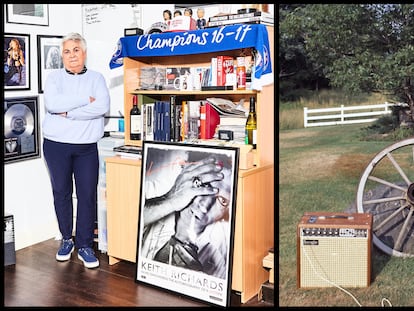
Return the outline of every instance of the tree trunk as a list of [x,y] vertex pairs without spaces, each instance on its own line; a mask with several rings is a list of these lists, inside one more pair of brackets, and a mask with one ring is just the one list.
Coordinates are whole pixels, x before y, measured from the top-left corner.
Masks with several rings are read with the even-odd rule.
[[414,122],[414,86],[412,85],[411,84],[411,79],[412,78],[408,77],[405,82],[404,91],[410,110],[410,119],[413,124]]

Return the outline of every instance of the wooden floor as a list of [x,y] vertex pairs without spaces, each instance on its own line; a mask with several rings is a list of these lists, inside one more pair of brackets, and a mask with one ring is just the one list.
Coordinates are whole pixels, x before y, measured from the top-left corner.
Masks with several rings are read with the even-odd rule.
[[[77,257],[77,251],[73,252],[70,262],[56,262],[55,254],[60,244],[57,240],[53,239],[16,251],[16,264],[4,266],[4,306],[8,307],[33,306],[103,306],[192,307],[204,307],[209,305],[205,303],[171,292],[134,282],[135,276],[135,263],[123,261],[111,266],[108,263],[108,256],[100,251],[96,252],[100,261],[100,267],[96,269],[87,269]],[[260,301],[255,297],[245,304],[240,304],[240,300],[236,294],[232,292],[231,299],[231,306],[252,307],[274,307],[273,303]]]

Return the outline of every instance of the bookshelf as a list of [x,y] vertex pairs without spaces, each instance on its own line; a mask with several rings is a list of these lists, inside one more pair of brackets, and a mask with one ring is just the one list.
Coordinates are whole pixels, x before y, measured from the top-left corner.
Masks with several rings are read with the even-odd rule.
[[[167,66],[186,67],[201,67],[209,66],[211,58],[219,54],[226,54],[236,58],[240,53],[240,49],[217,52],[199,53],[188,55],[160,56],[126,57],[123,59],[124,73],[124,104],[125,126],[125,144],[141,146],[142,140],[129,140],[129,112],[132,106],[132,98],[135,94],[139,96],[138,104],[154,99],[161,100],[168,100],[169,96],[176,95],[187,100],[203,100],[209,97],[222,97],[236,102],[243,98],[248,102],[250,96],[255,96],[258,125],[257,134],[257,147],[254,153],[254,160],[255,167],[247,170],[239,170],[235,230],[232,288],[240,297],[240,301],[244,303],[257,294],[261,286],[268,278],[268,272],[262,267],[262,260],[270,248],[274,246],[274,109],[273,84],[263,86],[262,90],[200,91],[160,90],[138,90],[140,69],[147,67],[163,67]],[[139,198],[140,180],[136,175],[140,172],[141,166],[140,160],[121,159],[120,157],[107,158],[107,207],[108,247],[109,263],[113,264],[121,260],[126,260],[135,262],[137,229],[139,209]],[[274,31],[272,26],[267,26],[270,50],[273,65],[273,43]]]

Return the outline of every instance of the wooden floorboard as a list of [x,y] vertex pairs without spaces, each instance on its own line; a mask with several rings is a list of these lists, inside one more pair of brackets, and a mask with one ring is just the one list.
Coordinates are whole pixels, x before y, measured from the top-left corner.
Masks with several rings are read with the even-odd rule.
[[[20,250],[16,251],[16,265],[4,266],[4,307],[26,307],[89,306],[98,307],[103,306],[108,307],[113,306],[136,307],[206,307],[208,304],[168,291],[135,282],[135,264],[127,261],[122,261],[114,265],[109,265],[108,256],[98,250],[96,253],[100,261],[100,266],[96,269],[87,269],[77,257],[77,250],[72,253],[71,261],[63,262],[56,262],[55,254],[61,242],[52,239]],[[244,304],[236,303],[232,293],[232,306],[261,307],[274,307],[270,303],[258,300],[256,297]]]

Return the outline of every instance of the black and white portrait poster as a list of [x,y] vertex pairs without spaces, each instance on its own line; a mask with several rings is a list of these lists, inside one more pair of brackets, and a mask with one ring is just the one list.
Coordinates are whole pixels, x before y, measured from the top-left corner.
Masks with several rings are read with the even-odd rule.
[[37,35],[38,53],[38,91],[40,94],[44,92],[43,90],[47,77],[52,71],[57,70],[63,68],[63,62],[61,52],[61,43],[63,36],[41,35]]
[[142,282],[213,304],[221,306],[229,306],[230,299],[232,263],[239,153],[238,148],[152,141],[143,141],[143,150],[137,250],[136,282]]

